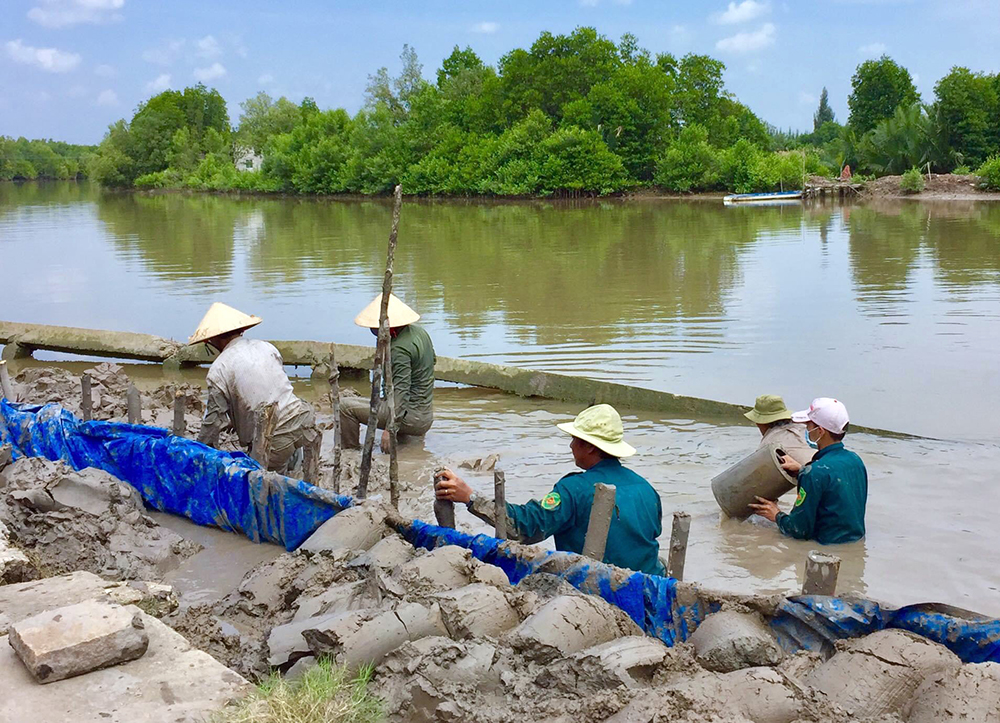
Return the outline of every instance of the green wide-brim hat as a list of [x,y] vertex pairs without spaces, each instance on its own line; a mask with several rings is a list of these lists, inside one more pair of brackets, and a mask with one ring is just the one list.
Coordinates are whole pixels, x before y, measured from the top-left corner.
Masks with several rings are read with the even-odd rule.
[[754,408],[743,415],[748,419],[755,423],[762,424],[769,424],[781,420],[790,420],[792,417],[792,413],[786,406],[781,396],[775,395],[761,395],[756,399]]
[[578,414],[573,422],[563,423],[555,425],[561,430],[571,435],[587,442],[615,457],[622,458],[635,455],[636,449],[623,440],[623,426],[620,415],[612,406],[605,404],[600,404],[588,408]]

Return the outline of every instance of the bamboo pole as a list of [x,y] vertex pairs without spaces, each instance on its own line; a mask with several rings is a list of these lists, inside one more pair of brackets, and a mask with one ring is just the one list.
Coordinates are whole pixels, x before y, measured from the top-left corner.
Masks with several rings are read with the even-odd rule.
[[129,424],[141,424],[141,403],[139,391],[134,384],[130,384],[126,393],[128,420]]
[[495,537],[500,540],[507,540],[507,520],[505,500],[505,473],[498,467],[494,467],[494,498],[495,518],[494,522],[495,530]]
[[666,572],[668,577],[672,577],[680,581],[683,579],[691,520],[690,514],[684,512],[674,512],[667,568]]
[[92,383],[90,375],[85,373],[81,378],[82,399],[81,414],[83,421],[92,421]]
[[595,487],[594,496],[582,554],[598,561],[603,561],[611,519],[615,506],[616,486],[597,483]]
[[185,412],[186,402],[186,397],[182,391],[176,390],[174,399],[173,432],[174,435],[184,437],[186,430]]
[[332,488],[335,493],[340,494],[341,452],[341,429],[340,410],[339,369],[336,357],[336,345],[331,342],[329,360],[329,376],[330,392],[333,415],[333,436],[334,440],[332,482]]
[[389,469],[390,501],[392,506],[398,509],[399,497],[397,452],[397,436],[398,428],[395,412],[395,405],[394,388],[391,361],[391,350],[387,345],[383,362],[385,372],[387,393],[388,417],[387,429],[389,433]]
[[366,497],[370,474],[375,435],[377,435],[378,419],[377,415],[383,377],[383,364],[386,348],[389,344],[390,337],[387,310],[392,287],[394,253],[397,241],[399,219],[402,200],[401,185],[396,185],[392,221],[388,246],[386,267],[383,282],[379,326],[373,368],[372,390],[370,400],[370,412],[361,460],[357,496],[362,499]]
[[7,401],[13,403],[17,401],[10,378],[6,360],[0,360],[0,396],[7,399]]

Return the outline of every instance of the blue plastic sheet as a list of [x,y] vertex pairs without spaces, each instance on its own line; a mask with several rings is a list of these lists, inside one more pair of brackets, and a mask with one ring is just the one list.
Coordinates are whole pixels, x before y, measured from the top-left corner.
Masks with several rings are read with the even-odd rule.
[[[284,545],[289,551],[296,548],[320,525],[353,502],[350,497],[336,495],[302,481],[264,472],[254,460],[241,453],[226,453],[152,427],[98,421],[81,422],[57,405],[17,405],[0,399],[0,444],[11,443],[15,457],[34,456],[63,461],[76,470],[95,466],[136,487],[150,507],[186,517],[199,524],[241,533],[256,542],[267,541]],[[499,540],[486,535],[471,535],[414,520],[402,531],[411,543],[429,550],[448,543],[469,549],[477,559],[501,568],[513,584],[538,571],[557,575],[583,592],[599,596],[625,611],[644,631],[670,645],[685,639],[716,606],[700,600],[682,606],[675,579],[625,571],[569,553],[548,552],[529,559],[517,556]],[[857,637],[888,628],[909,630],[945,645],[966,662],[1000,662],[1000,621],[939,604],[920,604],[892,610],[873,601],[799,595],[783,601],[771,624],[785,650],[829,651],[836,640]]]
[[137,488],[148,507],[184,516],[198,524],[215,526],[225,530],[242,533],[255,542],[266,541],[282,545],[289,550],[297,548],[320,524],[351,504],[351,498],[334,494],[305,482],[265,472],[256,461],[242,453],[223,452],[154,427],[100,421],[82,422],[56,404],[40,406],[15,404],[0,399],[0,444],[11,443],[15,459],[27,455],[62,461],[78,471],[89,466],[105,471]]

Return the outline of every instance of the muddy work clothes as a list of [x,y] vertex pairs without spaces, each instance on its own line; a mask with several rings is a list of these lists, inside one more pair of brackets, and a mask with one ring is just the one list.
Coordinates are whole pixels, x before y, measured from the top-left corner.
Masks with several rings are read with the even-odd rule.
[[779,512],[775,521],[783,534],[798,539],[811,539],[823,544],[847,543],[861,539],[865,534],[865,512],[868,488],[867,471],[860,457],[844,447],[843,443],[834,443],[815,453],[812,461],[800,470],[798,477],[798,494],[791,513]]
[[283,368],[283,360],[275,347],[264,341],[239,337],[229,343],[212,364],[207,375],[208,401],[198,441],[215,446],[222,430],[231,426],[236,432],[240,445],[248,450],[252,445],[256,429],[255,411],[275,403],[275,426],[266,468],[284,472],[289,459],[296,448],[312,446],[317,454],[321,435],[315,424],[314,414],[310,405],[295,396],[290,382]]
[[765,433],[758,448],[775,444],[801,465],[806,465],[812,460],[815,450],[809,447],[804,437],[806,428],[804,424],[795,423],[790,421],[774,423]]
[[[390,341],[390,353],[396,421],[398,425],[398,432],[403,435],[423,436],[429,430],[433,422],[433,400],[435,353],[430,337],[421,326],[412,324],[398,329],[395,337]],[[370,400],[353,397],[341,397],[341,437],[344,447],[360,447],[360,425],[369,423]],[[384,399],[378,410],[378,427],[384,429],[388,423],[389,409]]]
[[[657,539],[661,533],[662,507],[660,497],[647,480],[622,465],[618,458],[606,458],[586,471],[565,475],[541,501],[532,500],[522,505],[506,503],[508,537],[527,544],[533,544],[554,535],[556,550],[582,554],[594,496],[595,484],[600,483],[616,486],[615,502],[603,562],[632,570],[661,575],[665,573],[658,558],[659,548]],[[472,513],[488,522],[494,522],[495,509],[492,502],[475,500],[468,508]]]

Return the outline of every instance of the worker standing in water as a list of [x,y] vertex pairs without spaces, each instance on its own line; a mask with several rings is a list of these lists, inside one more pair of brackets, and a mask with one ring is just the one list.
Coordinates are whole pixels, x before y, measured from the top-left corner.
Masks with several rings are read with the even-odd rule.
[[[507,528],[510,539],[531,545],[554,535],[556,550],[582,554],[597,482],[616,487],[615,502],[603,561],[623,568],[661,575],[666,573],[658,558],[659,548],[657,539],[661,533],[662,504],[658,494],[646,479],[622,465],[621,459],[632,456],[636,450],[623,440],[623,425],[619,414],[611,405],[601,404],[585,409],[572,422],[556,425],[572,437],[570,447],[575,464],[584,471],[565,475],[541,501],[533,500],[525,504],[506,504]],[[479,498],[467,483],[450,470],[443,470],[436,487],[437,499],[465,503],[470,512],[491,525],[495,523],[497,513],[493,501]]]
[[256,411],[275,403],[275,425],[266,466],[268,470],[286,473],[294,452],[311,446],[318,460],[322,436],[315,424],[315,417],[311,405],[296,397],[283,367],[283,360],[277,349],[266,341],[245,338],[242,333],[262,322],[259,317],[247,315],[222,303],[213,303],[189,341],[190,345],[204,342],[220,353],[211,365],[207,375],[208,399],[198,441],[216,447],[221,430],[231,427],[235,430],[241,445],[249,450],[253,442],[256,429]]
[[757,397],[754,407],[743,416],[756,424],[762,436],[759,448],[774,444],[800,464],[804,465],[811,461],[814,452],[805,441],[805,425],[792,421],[792,413],[786,406],[782,398],[777,395],[762,395]]
[[[421,316],[394,295],[390,295],[387,314],[390,330],[390,364],[394,389],[395,417],[399,435],[424,436],[433,424],[433,400],[435,353],[430,337],[424,329],[415,323]],[[341,396],[341,437],[344,447],[360,448],[360,425],[369,423],[370,401],[361,397]],[[355,319],[356,325],[369,328],[377,337],[380,320],[382,295],[380,293]],[[382,451],[388,450],[388,425],[389,410],[387,401],[383,400],[377,409],[377,426],[384,430],[381,442]]]
[[781,534],[798,539],[811,539],[823,544],[845,543],[859,540],[865,536],[865,512],[868,490],[868,480],[865,465],[858,455],[846,449],[842,441],[847,431],[849,419],[845,405],[833,398],[816,398],[809,409],[792,415],[792,421],[806,424],[805,440],[817,450],[809,464],[803,465],[789,455],[781,459],[783,469],[798,479],[798,492],[793,508],[789,513],[781,512],[775,502],[757,497],[758,503],[750,506],[756,513],[776,523]]

